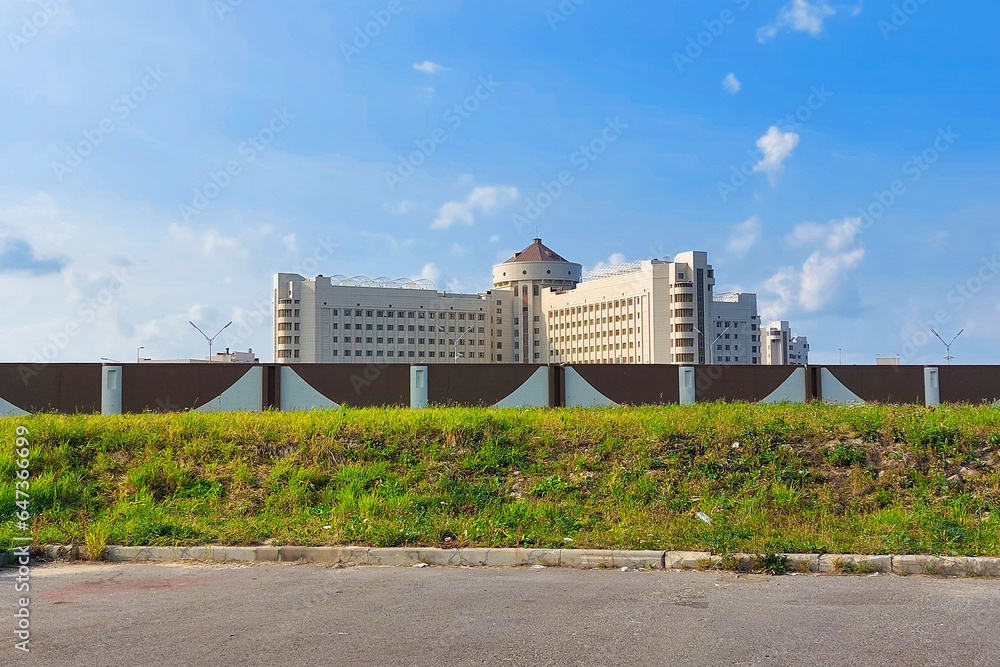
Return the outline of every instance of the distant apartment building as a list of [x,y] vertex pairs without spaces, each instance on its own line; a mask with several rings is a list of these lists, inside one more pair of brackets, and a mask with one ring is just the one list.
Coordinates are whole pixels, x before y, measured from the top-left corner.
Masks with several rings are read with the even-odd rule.
[[809,345],[806,336],[793,336],[789,323],[785,321],[775,321],[765,327],[763,336],[764,342],[764,363],[770,365],[804,365],[808,364]]
[[726,293],[714,295],[711,311],[712,321],[708,331],[712,339],[708,364],[765,364],[764,358],[760,317],[758,316],[756,295],[751,293]]
[[493,269],[493,289],[475,295],[437,292],[429,282],[342,276],[307,278],[297,274],[276,273],[273,284],[275,360],[282,363],[631,363],[654,364],[682,363],[765,364],[755,294],[714,294],[715,276],[705,252],[685,252],[670,260],[646,260],[583,275],[582,265],[567,261],[535,238],[530,245]]

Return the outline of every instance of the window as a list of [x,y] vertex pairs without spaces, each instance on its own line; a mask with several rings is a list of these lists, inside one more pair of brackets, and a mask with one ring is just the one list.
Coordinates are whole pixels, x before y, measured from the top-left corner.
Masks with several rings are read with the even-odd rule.
[[538,285],[534,285],[533,288],[533,296],[539,296],[540,294]]
[[373,317],[374,315],[374,311],[372,310],[366,310],[365,312],[365,316],[368,317]]

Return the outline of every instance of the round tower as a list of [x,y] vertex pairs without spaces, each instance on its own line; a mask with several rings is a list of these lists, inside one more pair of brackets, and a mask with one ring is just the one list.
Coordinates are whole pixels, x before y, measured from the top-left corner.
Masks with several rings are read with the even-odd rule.
[[572,289],[581,279],[582,265],[568,261],[544,245],[538,237],[529,246],[506,261],[493,267],[493,299],[496,305],[490,322],[496,325],[495,342],[500,344],[493,353],[497,360],[505,362],[546,364],[549,360],[543,303],[543,292],[551,288]]

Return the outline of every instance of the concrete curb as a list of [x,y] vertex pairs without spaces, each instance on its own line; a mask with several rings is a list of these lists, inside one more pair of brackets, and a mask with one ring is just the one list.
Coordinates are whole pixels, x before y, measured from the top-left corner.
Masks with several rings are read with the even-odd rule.
[[[102,557],[105,562],[174,562],[178,561],[298,563],[393,566],[433,565],[437,566],[496,567],[539,566],[584,569],[707,570],[713,569],[752,570],[757,559],[754,554],[735,554],[726,558],[706,552],[555,549],[472,548],[468,549],[410,548],[376,548],[349,546],[321,547],[281,546],[240,547],[222,546],[174,547],[141,547],[107,546]],[[1000,577],[1000,558],[931,556],[925,555],[787,554],[791,573],[836,574],[886,574],[907,575],[920,574],[955,577]],[[42,550],[47,558],[68,560],[87,559],[87,549],[83,546],[45,545]]]

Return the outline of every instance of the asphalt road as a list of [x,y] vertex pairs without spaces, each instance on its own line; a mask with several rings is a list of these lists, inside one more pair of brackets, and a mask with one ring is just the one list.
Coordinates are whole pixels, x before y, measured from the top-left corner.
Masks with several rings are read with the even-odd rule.
[[391,665],[957,665],[1000,666],[1000,581],[896,577],[739,576],[726,573],[583,571],[555,569],[339,568],[301,565],[55,565],[33,568],[31,575],[31,653],[14,650],[15,570],[0,570],[0,664],[7,665]]

